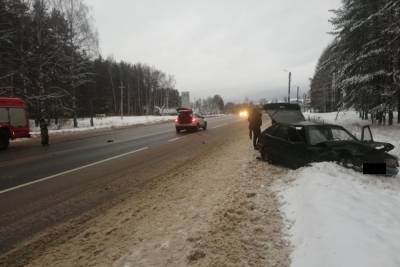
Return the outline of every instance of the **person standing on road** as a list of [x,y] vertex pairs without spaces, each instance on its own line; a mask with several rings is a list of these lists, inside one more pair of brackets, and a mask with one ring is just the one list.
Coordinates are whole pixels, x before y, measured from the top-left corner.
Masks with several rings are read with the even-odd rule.
[[253,111],[251,108],[248,113],[248,117],[249,127],[248,125],[249,131],[249,136],[250,140],[252,140],[253,124]]
[[41,118],[39,124],[40,122],[40,124],[41,142],[42,146],[48,146],[49,144],[48,126],[46,120],[43,118]]
[[254,149],[257,149],[257,142],[261,135],[262,115],[256,108],[253,108],[250,113],[248,118],[249,124],[249,133],[250,139],[254,140],[253,141],[253,145]]

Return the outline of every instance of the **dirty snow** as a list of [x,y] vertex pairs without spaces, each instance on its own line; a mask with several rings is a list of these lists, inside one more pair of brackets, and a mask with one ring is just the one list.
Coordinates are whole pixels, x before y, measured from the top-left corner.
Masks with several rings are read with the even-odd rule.
[[[287,220],[287,234],[294,248],[291,257],[293,267],[334,266],[400,266],[400,206],[400,177],[388,178],[362,174],[339,166],[333,163],[318,163],[311,166],[292,171],[280,182],[275,185],[282,205],[281,209]],[[328,122],[341,124],[354,132],[361,125],[369,123],[360,119],[354,110],[339,114],[339,119],[335,121],[336,113],[316,114],[305,114],[306,117],[311,116],[318,117]],[[397,148],[390,153],[400,157],[399,125],[390,126],[372,126],[375,140],[392,142]]]

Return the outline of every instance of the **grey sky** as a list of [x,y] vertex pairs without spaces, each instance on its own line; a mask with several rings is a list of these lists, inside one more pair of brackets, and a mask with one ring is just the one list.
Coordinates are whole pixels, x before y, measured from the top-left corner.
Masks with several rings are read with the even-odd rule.
[[268,98],[287,94],[287,74],[284,69],[291,70],[293,74],[293,85],[298,85],[305,90],[309,85],[309,79],[313,74],[316,63],[320,54],[332,38],[326,33],[332,29],[328,21],[331,15],[327,10],[338,8],[341,0],[308,0],[304,1],[294,0],[200,0],[196,1],[184,0],[117,0],[111,1],[87,0],[88,5],[92,7],[92,12],[100,37],[100,48],[103,56],[113,55],[117,60],[122,59],[133,63],[140,62],[147,63],[175,76],[177,83],[177,88],[181,91],[190,91],[192,96],[199,97],[220,94],[227,100],[242,101],[246,96],[251,99]]

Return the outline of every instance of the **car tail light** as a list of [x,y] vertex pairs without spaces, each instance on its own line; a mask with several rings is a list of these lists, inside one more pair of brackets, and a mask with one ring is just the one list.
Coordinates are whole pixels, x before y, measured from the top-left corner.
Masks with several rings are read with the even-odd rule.
[[192,118],[192,122],[196,122],[197,121],[196,118]]
[[176,124],[178,122],[178,118],[176,118],[175,120]]

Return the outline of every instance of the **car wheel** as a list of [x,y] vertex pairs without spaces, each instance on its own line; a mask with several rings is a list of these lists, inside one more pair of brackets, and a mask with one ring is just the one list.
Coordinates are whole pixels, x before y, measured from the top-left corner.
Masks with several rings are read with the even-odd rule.
[[204,130],[208,129],[207,128],[207,122],[205,122],[203,129]]
[[269,163],[272,163],[271,159],[268,157],[268,153],[266,152],[266,148],[264,147],[263,146],[260,150],[262,160]]
[[9,137],[8,133],[4,130],[0,130],[0,150],[4,150],[8,148],[9,144]]
[[195,131],[199,131],[200,127],[200,125],[198,123],[195,128]]
[[180,133],[181,129],[177,128],[176,127],[176,132],[179,133]]

